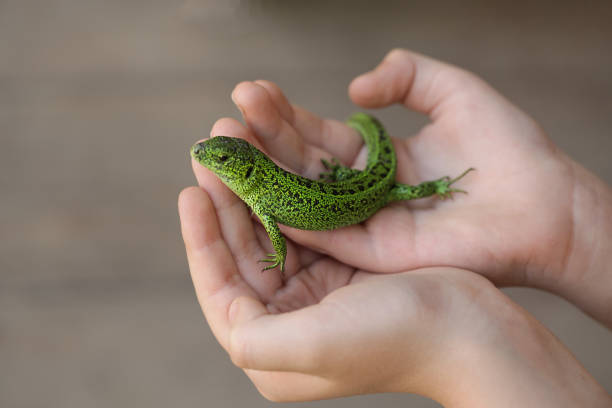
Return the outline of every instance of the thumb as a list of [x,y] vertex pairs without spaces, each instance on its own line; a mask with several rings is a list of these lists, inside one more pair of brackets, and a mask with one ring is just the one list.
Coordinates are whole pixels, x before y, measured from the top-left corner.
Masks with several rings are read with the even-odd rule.
[[395,49],[388,53],[380,64],[373,70],[355,78],[349,86],[349,94],[354,103],[365,108],[378,108],[397,103],[403,104],[408,108],[428,115],[433,118],[447,109],[467,109],[477,101],[493,97],[498,98],[498,94],[482,80],[476,76],[459,68],[407,50]]
[[229,313],[232,327],[229,342],[229,353],[235,365],[245,369],[277,371],[309,372],[321,366],[321,361],[329,348],[330,343],[336,341],[334,328],[326,327],[326,319],[329,319],[329,313],[324,311],[319,304],[294,311],[280,314],[269,314],[263,304],[249,297],[241,297],[232,303]]
[[238,327],[261,316],[268,314],[268,311],[264,305],[259,301],[247,296],[240,296],[233,300],[229,307],[228,314],[228,318],[231,328]]

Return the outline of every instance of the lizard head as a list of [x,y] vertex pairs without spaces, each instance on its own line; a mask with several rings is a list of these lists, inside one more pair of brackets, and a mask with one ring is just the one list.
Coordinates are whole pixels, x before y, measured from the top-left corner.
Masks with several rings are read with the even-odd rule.
[[256,168],[256,157],[264,155],[253,146],[243,139],[224,136],[216,136],[201,142],[197,143],[191,147],[190,153],[193,158],[201,164],[213,172],[232,190],[240,196],[248,191]]

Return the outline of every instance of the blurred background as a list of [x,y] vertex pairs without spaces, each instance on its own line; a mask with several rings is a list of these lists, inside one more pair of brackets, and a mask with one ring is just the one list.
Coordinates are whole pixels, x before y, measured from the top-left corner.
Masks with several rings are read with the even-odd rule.
[[[236,82],[261,78],[277,81],[293,101],[323,116],[343,118],[354,110],[345,92],[351,78],[373,67],[393,47],[407,47],[474,71],[539,120],[557,144],[607,182],[612,183],[612,2],[580,2],[400,1],[327,1],[149,0],[0,0],[0,407],[94,407],[98,406],[175,407],[297,406],[312,407],[438,407],[437,403],[412,395],[380,395],[298,404],[273,404],[263,399],[217,344],[203,318],[190,282],[178,224],[176,201],[180,189],[194,183],[187,154],[190,144],[208,134],[213,121],[222,116],[239,117],[228,96]],[[565,343],[608,392],[612,392],[612,333],[557,297],[531,289],[507,289],[508,294],[534,314]],[[410,134],[426,122],[424,118],[392,107],[379,113],[392,134]]]

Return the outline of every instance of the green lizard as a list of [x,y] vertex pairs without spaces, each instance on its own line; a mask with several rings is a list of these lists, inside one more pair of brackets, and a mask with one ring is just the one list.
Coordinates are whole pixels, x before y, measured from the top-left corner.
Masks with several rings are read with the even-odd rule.
[[469,169],[456,178],[444,177],[436,180],[424,182],[415,186],[395,182],[396,156],[389,136],[378,120],[364,113],[355,113],[346,123],[360,133],[368,149],[367,163],[364,170],[352,169],[341,165],[334,159],[332,163],[322,160],[327,172],[321,174],[322,181],[315,181],[283,170],[258,149],[242,139],[223,136],[217,136],[194,145],[190,151],[192,157],[213,172],[236,194],[245,202],[260,219],[271,240],[275,252],[260,261],[270,263],[263,271],[279,266],[284,273],[286,254],[286,243],[277,223],[301,229],[312,230],[330,230],[364,221],[390,202],[400,200],[408,200],[436,195],[442,198],[448,197],[454,192],[466,192],[450,186],[474,168]]

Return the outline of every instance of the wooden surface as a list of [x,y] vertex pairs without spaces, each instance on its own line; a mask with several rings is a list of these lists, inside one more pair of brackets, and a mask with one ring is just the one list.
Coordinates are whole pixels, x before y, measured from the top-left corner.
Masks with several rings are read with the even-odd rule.
[[[538,120],[564,150],[607,181],[612,183],[612,7],[610,2],[591,2],[589,6],[571,2],[512,2],[502,6],[487,2],[434,2],[428,5],[407,2],[325,2],[265,1],[156,1],[0,0],[0,407],[87,407],[106,406],[157,407],[271,407],[217,345],[203,319],[190,282],[178,226],[175,198],[183,187],[194,183],[187,156],[187,147],[207,133],[218,116],[237,116],[228,95],[240,80],[263,78],[277,81],[294,101],[322,115],[343,118],[353,111],[345,92],[352,77],[374,66],[390,47],[408,47],[477,72]],[[557,297],[533,290],[513,289],[507,292],[544,322],[570,348],[593,375],[612,393],[612,334]],[[438,404],[417,396],[383,395],[290,405],[316,407],[434,407]],[[425,119],[393,107],[380,115],[392,131],[417,129]]]

